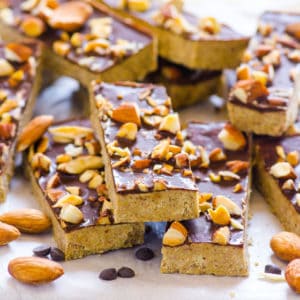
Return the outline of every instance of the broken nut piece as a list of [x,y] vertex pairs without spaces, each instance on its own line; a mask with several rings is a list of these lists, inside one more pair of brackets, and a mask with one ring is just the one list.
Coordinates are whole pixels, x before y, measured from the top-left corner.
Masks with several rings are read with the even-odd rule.
[[123,138],[126,139],[130,141],[134,141],[136,139],[138,128],[136,124],[136,123],[129,122],[124,124],[120,127],[120,128],[117,134],[118,139],[119,138]]
[[297,176],[291,164],[287,162],[276,162],[270,169],[270,174],[276,178],[278,178],[295,179]]
[[63,206],[60,213],[60,219],[64,221],[73,224],[77,224],[81,223],[83,219],[83,215],[80,209],[75,206],[71,204],[66,204],[68,205]]
[[163,240],[163,245],[174,247],[175,246],[181,245],[185,242],[188,233],[185,227],[179,222],[176,221],[172,223],[164,235]]
[[211,209],[208,209],[208,212],[213,222],[214,223],[220,225],[227,225],[229,224],[231,219],[230,214],[226,207],[224,205],[220,204],[215,210]]
[[242,210],[237,204],[227,197],[220,195],[216,196],[212,201],[212,203],[214,208],[218,208],[221,204],[222,205],[227,209],[231,216],[232,215],[241,216],[242,212]]
[[230,231],[228,226],[224,226],[219,228],[213,233],[212,240],[214,243],[222,245],[227,245],[229,243],[230,237]]
[[141,125],[140,114],[139,108],[133,103],[122,103],[121,105],[114,109],[113,109],[111,118],[116,121],[122,123],[127,123],[129,122],[134,123],[139,126]]
[[218,139],[222,142],[225,149],[235,151],[243,149],[246,145],[246,139],[243,134],[242,132],[241,132],[232,125],[228,123],[227,123],[218,135]]

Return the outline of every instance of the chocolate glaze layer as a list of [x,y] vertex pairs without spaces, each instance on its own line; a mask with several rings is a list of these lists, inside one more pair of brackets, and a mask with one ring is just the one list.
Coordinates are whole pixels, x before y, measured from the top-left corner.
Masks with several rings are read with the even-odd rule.
[[[209,40],[224,41],[236,40],[241,39],[245,39],[245,36],[238,33],[226,25],[222,24],[221,30],[218,34],[204,37],[198,33],[194,33],[188,34],[183,35],[184,38],[193,41]],[[152,17],[154,13],[158,11],[161,6],[163,1],[159,0],[152,0],[150,7],[147,11],[143,12],[138,12],[128,11],[128,13],[142,20],[147,23],[151,24],[153,26],[157,26]],[[193,25],[193,26],[197,26],[199,21],[199,17],[185,11],[183,11],[183,15],[189,23]],[[110,6],[114,8],[118,8],[119,2],[118,0],[103,0],[103,2]]]
[[[167,182],[167,189],[178,190],[197,190],[191,177],[186,177],[181,174],[181,172],[173,172],[172,176],[154,173],[151,167],[149,169],[149,173],[145,173],[141,171],[123,171],[119,169],[113,168],[113,175],[115,187],[118,193],[132,193],[136,192],[141,193],[136,188],[135,181],[138,180],[145,184],[151,189],[153,186],[153,180],[163,180]],[[95,86],[94,91],[94,95],[100,94],[108,100],[115,108],[125,102],[134,103],[139,107],[140,111],[144,109],[154,109],[144,100],[139,100],[139,95],[150,89],[151,91],[150,96],[156,101],[157,105],[163,105],[168,98],[165,88],[161,86],[157,86],[150,84],[138,84],[135,86],[127,86],[116,84],[101,83]],[[119,141],[121,147],[128,147],[131,153],[132,153],[135,147],[141,150],[142,154],[138,159],[147,158],[151,155],[152,150],[159,142],[155,137],[158,128],[150,128],[143,124],[142,125],[138,132],[136,140],[130,144],[125,144]],[[108,120],[101,122],[104,133],[105,143],[107,144],[116,140],[116,135],[120,127],[120,124],[108,118]],[[165,133],[165,135],[170,137],[172,144],[175,144],[175,136]],[[113,157],[111,159],[111,164],[119,160]],[[121,95],[123,99],[119,99]]]
[[[4,90],[7,94],[7,99],[14,99],[18,101],[18,107],[10,111],[9,113],[12,118],[11,122],[15,125],[15,133],[12,138],[8,139],[4,139],[0,134],[0,150],[2,156],[2,145],[4,144],[9,147],[9,151],[13,151],[12,147],[15,142],[16,138],[16,134],[18,131],[20,119],[27,106],[26,106],[30,96],[32,90],[35,70],[32,67],[28,61],[22,62],[21,63],[8,61],[14,67],[15,71],[20,70],[24,70],[24,78],[20,83],[15,86],[11,86],[9,83],[9,76],[0,77],[0,90]],[[32,50],[32,56],[36,63],[39,58],[40,54],[40,50],[37,44],[33,43],[26,43],[24,45]],[[6,44],[0,42],[0,59],[5,59],[5,48]],[[1,157],[1,165],[0,174],[4,171],[6,162],[7,162],[5,157]]]
[[[276,150],[276,146],[282,146],[286,154],[292,151],[299,151],[300,147],[300,134],[294,134],[294,135],[279,137],[278,138],[266,136],[255,136],[255,142],[256,148],[259,153],[259,155],[263,160],[266,172],[269,172],[271,168],[278,160],[278,156]],[[293,205],[296,211],[300,214],[300,207],[296,201],[296,191],[284,190],[281,188],[285,180],[281,179],[272,178],[276,181],[283,194]],[[300,183],[300,164],[294,167],[297,177],[294,182],[296,187],[298,187]],[[300,125],[300,123],[297,124]]]
[[[223,73],[220,71],[194,70],[186,68],[181,65],[175,64],[164,59],[160,58],[159,61],[159,66],[158,70],[148,75],[147,78],[150,82],[158,82],[156,83],[164,82],[168,82],[179,85],[187,85],[195,83],[203,82],[219,76]],[[167,71],[172,72],[175,74],[172,78],[165,76],[164,72],[164,68],[167,68]]]
[[[216,174],[222,170],[226,170],[226,161],[239,160],[250,162],[250,151],[251,145],[248,144],[246,148],[240,151],[231,151],[225,150],[222,144],[217,137],[219,133],[224,126],[224,123],[213,123],[209,124],[193,123],[189,123],[187,130],[187,138],[196,146],[202,145],[209,152],[216,148],[222,148],[227,157],[227,160],[220,162],[211,162],[208,169],[200,168],[193,169],[194,174],[198,180],[197,185],[200,193],[212,193],[213,197],[218,195],[222,195],[229,198],[239,206],[245,212],[246,207],[250,192],[248,189],[249,174],[249,170],[239,174],[241,178],[239,182],[243,187],[243,191],[236,193],[233,192],[233,188],[239,181],[225,181],[223,180],[219,183],[215,183],[211,182],[208,176],[209,172],[213,172]],[[199,218],[182,222],[188,231],[188,236],[187,243],[212,243],[212,235],[220,226],[217,225],[210,221],[208,215],[201,213]],[[228,245],[235,246],[243,246],[245,242],[245,234],[244,230],[236,230],[230,227],[231,236]],[[243,215],[242,217],[232,217],[245,226],[246,222]]]
[[[135,42],[139,44],[141,48],[140,49],[144,48],[152,42],[152,38],[148,35],[136,29],[132,26],[130,26],[95,8],[94,7],[93,13],[89,19],[107,17],[111,17],[113,21],[112,24],[112,32],[109,38],[110,43],[115,43],[118,39],[122,39]],[[92,55],[95,59],[89,67],[91,71],[98,73],[102,72],[116,65],[120,61],[135,54],[128,52],[124,58],[119,58],[113,57],[109,55],[103,55],[101,56],[93,52],[80,54],[76,52],[73,47],[70,52],[67,54],[66,58],[72,62],[78,64],[79,60],[83,58],[92,57]],[[43,42],[47,45],[52,48],[52,45],[55,40],[59,40],[62,32],[61,30],[55,30],[49,27],[48,26],[46,32],[39,37],[39,40]],[[12,5],[11,6],[14,12],[15,18],[25,17],[26,15],[20,8],[20,4],[24,1],[18,0],[11,0]],[[84,34],[89,32],[88,20],[83,27],[78,31],[76,31]],[[64,3],[69,1],[63,0],[59,0],[59,3]]]
[[[266,41],[274,36],[282,37],[287,34],[285,31],[287,24],[300,23],[300,14],[267,11],[260,18],[259,23],[271,25],[273,29],[271,35],[266,37],[262,36],[258,31],[249,44],[248,51],[253,52],[259,44],[265,44]],[[292,90],[294,83],[290,76],[290,71],[298,65],[288,58],[283,52],[287,49],[294,49],[280,44],[277,40],[276,45],[276,49],[279,49],[281,54],[280,57],[281,62],[280,65],[274,68],[274,77],[271,83],[267,84],[269,88],[285,90]],[[282,111],[286,110],[291,99],[291,96],[286,98],[286,104],[281,106],[270,105],[267,99],[272,98],[272,90],[270,95],[265,98],[259,99],[258,103],[253,104],[249,103],[245,104],[234,97],[230,97],[228,100],[237,105],[244,106],[253,109],[263,111]],[[261,60],[254,56],[254,57],[251,61],[247,63],[251,68],[256,69],[257,64],[261,64]],[[296,44],[300,41],[295,40]]]
[[[59,215],[60,211],[60,208],[53,208],[52,205],[54,204],[46,194],[46,185],[49,179],[57,172],[59,176],[60,182],[55,188],[57,190],[61,190],[66,191],[65,186],[76,186],[80,187],[81,193],[80,195],[83,199],[83,205],[77,206],[82,212],[84,217],[84,221],[79,224],[73,225],[75,224],[66,223],[66,227],[62,228],[67,232],[78,229],[83,228],[90,226],[97,225],[97,221],[102,207],[102,202],[98,201],[98,197],[96,190],[88,188],[88,183],[82,183],[78,180],[80,175],[70,175],[62,172],[58,172],[57,169],[56,159],[57,155],[66,153],[65,152],[64,148],[68,145],[54,142],[51,134],[47,133],[45,134],[49,139],[49,145],[47,150],[44,154],[48,156],[51,160],[51,167],[49,173],[42,173],[41,177],[37,181],[44,195],[46,200],[53,211],[58,221],[60,221]],[[74,120],[67,122],[62,122],[55,124],[58,126],[63,125],[91,127],[89,120]],[[91,197],[95,199],[95,201],[91,201],[87,200]],[[84,149],[84,154],[87,154],[85,147]]]

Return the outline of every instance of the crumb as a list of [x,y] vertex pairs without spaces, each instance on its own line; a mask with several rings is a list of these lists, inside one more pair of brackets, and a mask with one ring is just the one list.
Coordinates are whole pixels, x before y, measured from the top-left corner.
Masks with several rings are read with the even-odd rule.
[[248,240],[248,246],[253,246],[253,240],[254,239],[250,238]]
[[230,297],[233,298],[235,297],[235,292],[233,291],[232,290],[229,294]]
[[259,266],[259,262],[255,262],[254,264],[255,266]]

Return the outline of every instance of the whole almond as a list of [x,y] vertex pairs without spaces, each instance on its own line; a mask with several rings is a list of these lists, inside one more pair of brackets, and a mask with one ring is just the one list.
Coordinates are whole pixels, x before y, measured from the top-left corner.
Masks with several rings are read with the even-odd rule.
[[21,282],[28,284],[42,284],[51,282],[55,280],[64,274],[64,271],[61,265],[48,259],[32,256],[34,257],[22,257],[16,258],[10,261],[8,267],[8,271],[12,277]]
[[41,115],[31,120],[23,130],[20,135],[18,140],[17,149],[19,151],[23,151],[28,148],[28,147],[39,139],[46,131],[53,121],[53,116],[45,115]]
[[277,256],[281,259],[286,261],[290,261],[297,258],[300,258],[300,237],[294,233],[288,232],[283,231],[273,236],[270,242],[270,245],[272,249],[276,256]]
[[289,263],[285,271],[285,276],[286,280],[290,287],[298,293],[300,293],[300,259],[295,259]]
[[39,233],[43,232],[47,230],[51,227],[51,222],[49,218],[45,214],[39,210],[33,209],[19,209],[13,211],[7,212],[0,215],[0,221],[14,226],[18,228],[21,232],[28,233]]
[[12,241],[17,239],[20,235],[20,234],[19,230],[15,227],[11,225],[0,222],[0,246],[5,245]]

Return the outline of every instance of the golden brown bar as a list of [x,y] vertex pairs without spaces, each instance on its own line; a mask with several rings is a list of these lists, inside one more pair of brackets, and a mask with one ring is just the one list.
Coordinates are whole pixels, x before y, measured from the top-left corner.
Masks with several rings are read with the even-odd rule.
[[97,254],[116,249],[129,247],[143,243],[144,233],[144,223],[119,224],[115,223],[113,210],[107,194],[107,190],[104,178],[104,167],[100,151],[100,146],[93,133],[88,120],[75,120],[59,123],[50,128],[36,143],[32,144],[27,152],[26,163],[26,169],[31,181],[35,195],[44,212],[52,219],[54,238],[58,246],[65,254],[67,260],[80,258],[87,255]]

